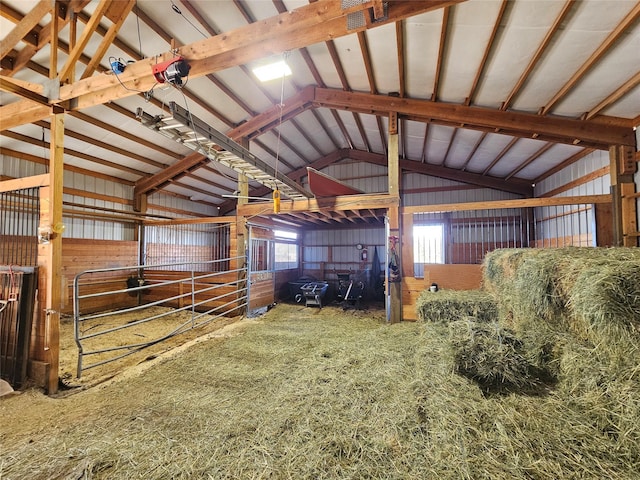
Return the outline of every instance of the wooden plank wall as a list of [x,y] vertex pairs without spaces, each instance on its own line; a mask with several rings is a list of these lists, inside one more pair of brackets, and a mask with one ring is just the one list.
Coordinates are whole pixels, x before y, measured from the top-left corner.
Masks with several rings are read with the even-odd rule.
[[[195,310],[201,312],[209,311],[215,309],[214,313],[218,313],[230,311],[238,305],[237,295],[230,295],[238,289],[234,282],[238,279],[235,273],[226,273],[194,281],[194,288],[196,292],[207,289],[207,291],[195,294],[195,303],[205,302],[200,305],[196,306]],[[155,287],[143,292],[142,299],[144,303],[149,303],[180,295],[184,295],[183,297],[163,303],[162,305],[177,308],[181,308],[191,304],[192,298],[190,294],[192,287],[190,272],[178,271],[150,270],[145,273],[145,280],[152,285],[156,285],[170,281],[177,281],[177,283]],[[216,300],[210,299],[224,295],[224,297]],[[234,314],[240,313],[236,309]],[[233,302],[225,306],[227,302]]]
[[285,270],[280,270],[275,272],[275,290],[278,300],[282,300],[286,299],[289,300],[289,293],[290,291],[288,283],[297,280],[300,276],[298,269],[289,269]]
[[[60,312],[67,314],[73,313],[73,285],[75,276],[83,271],[95,269],[114,268],[136,265],[138,261],[138,243],[134,241],[121,241],[63,238],[62,245],[62,286],[65,293]],[[84,277],[82,282],[90,284],[80,290],[82,294],[94,293],[126,287],[126,279],[131,275],[125,271],[104,273]],[[136,305],[136,298],[124,293],[83,301],[81,307],[84,312],[97,311]],[[135,274],[135,270],[130,273]]]
[[465,290],[471,290],[480,289],[482,282],[482,265],[476,264],[426,264],[424,268],[424,278],[404,277],[402,283],[403,291],[402,295],[403,311],[403,320],[417,320],[416,303],[421,292],[428,289],[432,283],[437,283],[440,289]]
[[250,275],[250,290],[249,309],[255,309],[273,304],[275,302],[274,279],[274,272],[257,272]]
[[538,248],[552,248],[570,246],[594,246],[594,242],[591,234],[584,233],[584,234],[550,238],[535,241],[534,246]]

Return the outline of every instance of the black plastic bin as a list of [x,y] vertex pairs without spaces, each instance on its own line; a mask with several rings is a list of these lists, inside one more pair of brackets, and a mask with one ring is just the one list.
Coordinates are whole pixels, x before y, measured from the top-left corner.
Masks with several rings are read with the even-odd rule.
[[328,287],[328,282],[311,282],[306,284],[301,287],[305,300],[305,306],[309,306],[314,305],[318,306],[322,309],[322,301],[327,291]]
[[301,303],[304,298],[304,294],[302,290],[303,286],[311,282],[315,282],[316,278],[309,276],[303,276],[296,280],[288,282],[289,288],[290,299],[295,301],[297,303]]

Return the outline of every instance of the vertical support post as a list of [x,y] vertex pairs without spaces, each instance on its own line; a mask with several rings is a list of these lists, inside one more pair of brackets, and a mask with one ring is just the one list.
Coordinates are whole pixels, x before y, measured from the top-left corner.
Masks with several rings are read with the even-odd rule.
[[[240,269],[244,268],[246,270],[238,272],[238,288],[242,293],[239,295],[246,295],[246,299],[247,306],[245,314],[249,313],[249,291],[248,284],[250,280],[248,277],[248,263],[246,254],[247,250],[247,240],[249,236],[247,225],[246,217],[242,216],[237,216],[236,220],[237,230],[236,236],[237,248],[237,254],[241,259],[237,268]],[[239,173],[237,186],[238,196],[237,205],[243,205],[248,203],[249,189],[249,178],[245,175]],[[247,149],[249,149],[249,140],[245,137],[240,138],[240,144]]]
[[[57,0],[54,3],[54,7],[52,13],[52,19],[50,23],[51,32],[50,33],[50,57],[49,78],[52,79],[56,78],[58,73],[57,67],[58,57],[58,34],[59,26],[60,4]],[[75,32],[75,26],[73,21],[71,24],[71,32]],[[70,44],[70,48],[73,49],[73,44]]]
[[631,147],[614,145],[609,148],[613,226],[613,246],[637,246],[638,238],[634,235],[637,231],[637,220],[636,203],[634,197],[635,190],[634,175],[638,169],[635,160],[635,153]]
[[40,242],[38,248],[38,254],[40,301],[40,308],[38,314],[38,324],[43,334],[37,336],[35,347],[33,354],[34,359],[45,362],[48,366],[44,381],[46,390],[48,394],[56,393],[58,388],[60,311],[62,303],[62,287],[61,283],[62,259],[62,204],[63,182],[64,120],[64,113],[54,112],[51,117],[51,135],[49,168],[50,186],[41,188],[41,197],[40,202],[41,208],[39,230],[43,232],[49,232],[49,241]]
[[[402,249],[404,244],[400,241],[402,234],[400,215],[400,209],[399,205],[388,209],[388,249],[387,258],[389,263],[395,262],[397,269],[397,275],[386,274],[387,284],[387,294],[389,298],[389,309],[388,316],[390,324],[402,321]],[[389,119],[388,162],[388,190],[390,195],[400,198],[401,177],[399,158],[398,120],[396,112],[390,112]]]

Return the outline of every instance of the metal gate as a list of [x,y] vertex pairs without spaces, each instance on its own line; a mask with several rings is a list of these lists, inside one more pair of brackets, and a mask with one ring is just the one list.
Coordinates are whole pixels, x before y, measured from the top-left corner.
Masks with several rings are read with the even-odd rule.
[[[74,314],[75,340],[79,351],[77,371],[77,378],[81,377],[83,371],[120,359],[179,334],[207,324],[218,318],[235,313],[239,314],[247,307],[247,290],[245,284],[246,267],[220,270],[220,265],[243,265],[243,257],[231,257],[212,261],[145,265],[106,269],[88,270],[76,275],[74,282]],[[113,305],[131,305],[116,309],[96,311],[97,306],[106,303]],[[87,357],[95,359],[91,364],[84,361]],[[152,323],[154,335],[150,334]]]
[[6,380],[15,388],[20,388],[26,380],[28,358],[37,280],[37,267],[8,267],[0,266],[0,378]]
[[248,260],[248,270],[247,274],[248,284],[248,303],[247,316],[254,316],[264,310],[275,302],[275,273],[274,250],[274,233],[270,228],[261,226],[249,225]]

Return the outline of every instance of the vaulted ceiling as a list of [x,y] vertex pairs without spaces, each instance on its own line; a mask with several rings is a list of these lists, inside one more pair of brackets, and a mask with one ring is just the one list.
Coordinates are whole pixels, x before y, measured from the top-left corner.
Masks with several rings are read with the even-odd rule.
[[[2,153],[43,164],[48,153],[48,117],[53,107],[65,110],[65,169],[148,188],[143,193],[158,191],[217,207],[223,215],[235,208],[235,200],[224,197],[237,189],[237,173],[141,125],[135,111],[168,116],[168,105],[173,101],[215,129],[244,144],[263,161],[295,181],[304,185],[307,165],[320,169],[342,160],[386,165],[389,112],[398,112],[401,169],[529,196],[535,183],[595,150],[618,144],[635,145],[634,127],[640,124],[640,2],[624,0],[470,0],[466,1],[296,0],[139,0],[101,1],[1,0],[0,136]],[[152,73],[153,66],[181,55],[191,67],[183,87],[157,82]],[[264,84],[257,80],[251,69],[265,59],[286,59],[293,75]],[[252,181],[250,195],[261,196],[270,191]],[[110,65],[116,59],[127,67],[115,74]]]

